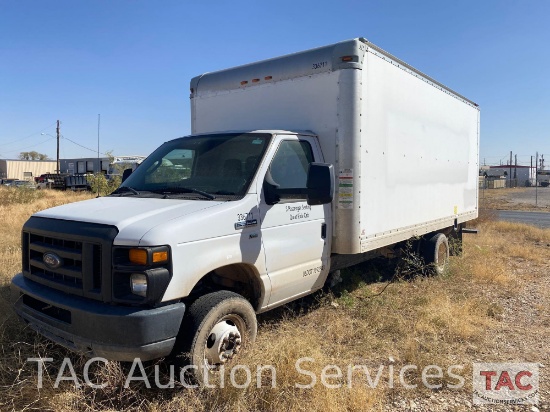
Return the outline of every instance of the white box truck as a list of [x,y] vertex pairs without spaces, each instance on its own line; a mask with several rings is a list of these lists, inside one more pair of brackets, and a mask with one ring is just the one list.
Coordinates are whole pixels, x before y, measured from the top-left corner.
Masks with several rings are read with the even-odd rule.
[[31,216],[22,229],[22,272],[11,281],[16,311],[34,330],[73,350],[114,360],[153,359],[183,350],[196,371],[216,369],[254,340],[257,329],[255,315],[321,289],[331,271],[392,251],[409,238],[422,237],[424,255],[437,271],[443,270],[449,255],[448,237],[460,239],[466,222],[478,216],[478,185],[479,110],[476,104],[362,38],[196,77],[191,81],[192,135],[166,142],[150,155],[110,196],[48,209]]

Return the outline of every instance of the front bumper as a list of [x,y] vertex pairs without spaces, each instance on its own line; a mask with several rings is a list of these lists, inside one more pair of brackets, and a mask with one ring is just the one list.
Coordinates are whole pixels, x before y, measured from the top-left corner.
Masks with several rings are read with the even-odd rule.
[[49,339],[73,351],[90,356],[103,357],[110,360],[131,361],[136,358],[148,360],[166,356],[172,351],[185,311],[185,305],[179,302],[152,309],[134,307],[116,306],[60,292],[25,278],[21,273],[12,278],[11,291],[16,313],[32,328]]

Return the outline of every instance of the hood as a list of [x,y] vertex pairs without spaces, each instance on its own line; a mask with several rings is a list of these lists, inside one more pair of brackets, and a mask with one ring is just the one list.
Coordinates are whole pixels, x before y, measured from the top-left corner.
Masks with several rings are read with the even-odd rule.
[[142,198],[130,197],[102,197],[89,200],[67,204],[38,212],[34,216],[46,218],[87,222],[116,226],[120,232],[130,225],[139,227],[142,222],[144,231],[163,223],[190,214],[216,206],[225,202],[195,200]]

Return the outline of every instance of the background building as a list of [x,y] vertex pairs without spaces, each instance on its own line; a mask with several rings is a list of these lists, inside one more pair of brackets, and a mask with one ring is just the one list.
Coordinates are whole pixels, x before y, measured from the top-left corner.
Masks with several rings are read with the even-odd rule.
[[71,175],[77,175],[89,173],[96,173],[100,172],[107,174],[109,171],[110,161],[108,157],[99,158],[95,157],[96,158],[84,158],[64,159],[60,159],[60,173],[67,173]]
[[46,160],[42,161],[36,160],[18,160],[0,159],[0,178],[10,178],[22,180],[34,180],[34,178],[46,173],[55,173],[57,165],[55,160]]
[[491,166],[489,172],[495,175],[500,175],[506,177],[508,187],[522,187],[534,185],[535,177],[535,168],[531,168],[530,166],[511,165],[503,165],[499,166]]
[[115,156],[112,158],[105,157],[101,158],[86,158],[60,159],[60,169],[61,173],[67,173],[71,175],[78,175],[90,173],[96,173],[101,172],[107,174],[119,174],[126,168],[136,168],[134,167],[146,158],[143,156]]
[[480,175],[485,177],[487,182],[494,182],[494,188],[501,187],[520,187],[531,186],[535,184],[535,168],[529,166],[511,165],[502,165],[498,166],[481,166]]

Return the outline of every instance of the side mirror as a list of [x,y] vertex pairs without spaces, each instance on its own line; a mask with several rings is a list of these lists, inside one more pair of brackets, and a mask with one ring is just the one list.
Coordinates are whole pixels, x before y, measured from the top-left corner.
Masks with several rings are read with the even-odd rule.
[[267,205],[273,205],[279,202],[281,198],[280,194],[278,193],[278,189],[280,185],[275,182],[272,177],[269,168],[265,177],[263,186],[264,188],[264,192],[265,200]]
[[307,188],[307,201],[308,205],[320,205],[330,203],[332,202],[334,194],[334,173],[332,164],[320,163],[311,163],[309,167],[306,186]]
[[122,182],[123,182],[132,174],[133,170],[130,168],[124,170],[122,176]]

